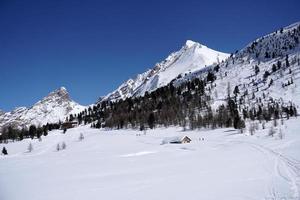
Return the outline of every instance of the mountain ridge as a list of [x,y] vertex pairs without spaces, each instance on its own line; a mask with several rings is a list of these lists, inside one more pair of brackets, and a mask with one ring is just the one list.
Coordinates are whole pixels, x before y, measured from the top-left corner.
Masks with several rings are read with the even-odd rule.
[[0,128],[9,125],[15,126],[21,128],[24,126],[34,125],[39,126],[45,125],[47,123],[57,123],[58,121],[62,121],[72,113],[77,113],[85,109],[85,107],[77,103],[71,99],[67,90],[65,87],[61,87],[51,92],[33,105],[29,107],[18,107],[11,111],[7,112],[3,112],[0,116]]
[[140,96],[144,95],[146,91],[150,92],[158,88],[166,85],[178,76],[185,73],[189,73],[200,68],[203,68],[214,63],[218,63],[227,58],[229,54],[224,53],[213,50],[202,44],[195,42],[191,40],[187,40],[180,50],[174,52],[169,55],[162,61],[156,64],[151,68],[142,73],[135,76],[135,78],[131,78],[124,82],[115,90],[100,99],[103,100],[109,100],[113,101],[130,97],[135,96]]

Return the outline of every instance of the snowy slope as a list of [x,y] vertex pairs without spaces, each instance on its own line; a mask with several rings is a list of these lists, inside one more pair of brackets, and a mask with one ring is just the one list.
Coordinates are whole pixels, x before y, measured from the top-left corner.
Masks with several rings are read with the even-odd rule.
[[[219,104],[224,104],[228,96],[228,91],[232,97],[235,86],[238,86],[240,92],[237,96],[237,100],[242,99],[241,106],[248,107],[256,106],[261,103],[276,102],[287,104],[295,104],[300,110],[300,54],[300,22],[298,22],[257,39],[227,59],[226,61],[219,64],[219,70],[215,70],[216,65],[210,65],[205,71],[201,69],[176,80],[173,84],[178,85],[182,82],[195,78],[195,77],[206,78],[207,72],[210,70],[214,72],[217,78],[215,82],[207,87],[207,92],[212,97],[211,101],[213,108],[217,108]],[[267,70],[271,74],[265,79],[264,75]],[[259,66],[259,72],[255,74],[255,66]],[[286,55],[288,57],[289,67],[286,63]],[[274,64],[276,67],[276,71],[272,70]],[[278,62],[281,62],[281,68],[278,67]]]
[[20,127],[24,126],[22,125],[28,126],[32,124],[39,126],[39,125],[43,125],[47,123],[57,123],[59,120],[64,121],[67,116],[72,113],[78,113],[86,108],[80,105],[72,100],[71,100],[67,91],[64,87],[62,87],[50,93],[45,97],[39,101],[30,108],[22,107],[17,108],[10,112],[3,113],[0,117],[0,127],[11,124]]
[[[234,63],[229,59],[227,63],[223,63],[222,70],[226,71],[228,76],[222,80],[219,80],[219,86],[230,82],[233,91],[234,86],[238,85],[240,89],[240,96],[245,94],[246,90],[248,93],[247,97],[248,97],[250,104],[256,104],[256,99],[251,100],[253,93],[256,98],[265,96],[266,101],[273,99],[287,103],[291,102],[297,104],[295,105],[300,106],[300,87],[296,87],[300,85],[300,43],[296,41],[295,37],[300,38],[300,23],[295,23],[283,29],[281,34],[280,30],[256,40],[254,48],[251,48],[253,42],[234,56],[235,61]],[[256,76],[254,71],[256,65],[259,67],[260,71]],[[264,75],[267,70],[271,74],[265,80]],[[272,66],[275,65],[277,69],[274,73],[272,70]],[[221,93],[222,88],[216,87],[216,90]],[[286,56],[288,56],[289,66],[286,63]],[[277,65],[279,61],[281,64],[281,69]],[[266,51],[269,55],[269,58],[266,58]],[[288,85],[289,81],[294,83]]]
[[148,70],[142,74],[137,75],[136,79],[130,79],[124,83],[117,89],[103,98],[103,100],[113,100],[124,99],[128,97],[135,96],[140,96],[144,95],[147,90],[149,92],[166,85],[174,79],[180,75],[184,75],[186,73],[190,73],[203,68],[210,65],[214,63],[218,63],[226,59],[229,55],[225,53],[218,52],[196,42],[190,41],[192,40],[187,40],[184,46],[178,51],[171,54],[163,61],[157,64],[151,69]]
[[[206,199],[213,200],[274,199],[299,199],[300,189],[300,136],[298,132],[300,128],[299,119],[291,119],[276,127],[277,132],[274,137],[268,137],[268,128],[258,130],[254,136],[238,135],[236,130],[226,129],[191,131],[182,132],[182,128],[164,128],[147,131],[147,135],[136,136],[142,132],[131,130],[122,130],[108,131],[96,129],[92,129],[87,126],[70,129],[64,135],[61,130],[51,131],[47,137],[42,136],[42,141],[26,139],[19,142],[0,144],[0,148],[5,145],[8,151],[8,156],[0,156],[0,200],[64,200],[68,199],[81,200],[107,199],[114,200],[124,199],[137,200],[164,200],[168,199],[177,200],[187,199],[192,200]],[[185,135],[189,136],[193,141],[189,144],[168,144],[160,145],[165,138],[174,137],[181,137]],[[56,152],[56,145],[66,142],[67,149]],[[31,141],[34,150],[29,154],[26,149]],[[277,134],[280,128],[284,134],[284,138],[280,140]],[[84,134],[85,139],[79,142],[78,138],[80,133]],[[267,123],[266,127],[272,125]]]

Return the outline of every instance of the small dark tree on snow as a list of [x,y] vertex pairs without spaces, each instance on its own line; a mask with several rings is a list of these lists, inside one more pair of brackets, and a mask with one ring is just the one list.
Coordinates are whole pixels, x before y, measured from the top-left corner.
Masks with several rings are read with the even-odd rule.
[[43,135],[46,136],[48,135],[48,127],[47,126],[43,126]]
[[31,138],[32,140],[37,133],[37,130],[35,126],[36,125],[31,125],[29,129],[29,134]]
[[219,71],[220,67],[221,66],[217,65],[214,67],[214,71],[217,72]]
[[255,67],[255,74],[257,75],[260,71],[259,67],[258,66],[257,64]]
[[7,148],[3,147],[2,152],[3,155],[7,155],[8,154],[6,149]]
[[141,124],[140,127],[140,131],[144,131],[145,129],[145,128],[144,124]]
[[151,112],[148,117],[148,124],[150,129],[153,129],[154,127],[154,122],[155,120],[154,113]]
[[278,123],[276,117],[275,119],[274,117],[273,122],[274,127],[277,127]]
[[271,74],[267,71],[266,70],[263,76],[264,80],[265,79]]
[[288,56],[287,54],[285,59],[286,63],[286,67],[289,67],[290,66],[288,58]]
[[82,141],[84,139],[84,135],[81,133],[80,132],[79,141]]
[[273,64],[272,67],[272,71],[275,72],[277,71],[277,68],[275,64]]
[[238,85],[237,87],[236,85],[233,92],[235,96],[238,96],[236,95],[240,93],[239,90]]
[[262,122],[262,129],[265,129],[265,122]]
[[265,54],[265,58],[270,58],[270,56],[268,52],[266,50]]
[[61,148],[62,150],[66,149],[66,143],[64,142],[62,142]]
[[269,88],[273,83],[273,79],[271,79],[269,83]]
[[60,151],[61,147],[60,149],[60,144],[58,143],[56,147],[56,150],[59,151]]
[[22,130],[19,134],[19,139],[22,141],[24,139],[24,135]]
[[245,122],[241,119],[239,115],[236,115],[234,118],[233,124],[235,129],[240,129],[241,130],[245,128]]
[[214,82],[216,78],[216,77],[212,72],[208,72],[207,77],[207,81],[210,82]]
[[280,69],[281,67],[281,61],[278,60],[277,63],[277,68]]
[[43,134],[43,129],[40,127],[38,127],[36,131],[37,138],[40,139],[42,134]]

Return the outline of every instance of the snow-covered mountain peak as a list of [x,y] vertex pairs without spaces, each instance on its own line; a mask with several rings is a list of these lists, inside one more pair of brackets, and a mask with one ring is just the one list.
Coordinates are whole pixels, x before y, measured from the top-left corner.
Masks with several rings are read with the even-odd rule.
[[74,113],[78,113],[85,109],[85,107],[77,103],[71,99],[69,94],[65,87],[62,87],[55,90],[29,108],[23,107],[19,107],[10,112],[7,112],[1,115],[0,116],[0,128],[4,126],[12,124],[12,125],[21,127],[25,125],[26,126],[33,124],[38,126],[43,125],[47,123],[56,123],[60,121],[64,121],[69,115]]
[[193,41],[191,40],[187,40],[185,44],[186,47],[190,48],[194,46],[195,45],[199,45],[201,48],[201,44]]
[[213,50],[199,43],[195,42],[191,40],[187,40],[183,46],[179,51],[171,53],[166,59],[156,64],[153,68],[148,70],[141,74],[138,74],[135,79],[130,79],[126,81],[122,84],[114,91],[106,96],[101,100],[109,100],[116,101],[114,100],[124,99],[133,96],[143,96],[146,92],[150,92],[158,88],[166,85],[179,76],[183,76],[186,74],[203,69],[204,68],[215,63],[218,63],[228,58],[229,54],[224,53]]

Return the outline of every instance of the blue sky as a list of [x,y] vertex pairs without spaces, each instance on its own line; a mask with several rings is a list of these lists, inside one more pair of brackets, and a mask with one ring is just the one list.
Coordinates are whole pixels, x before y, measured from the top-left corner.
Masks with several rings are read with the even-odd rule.
[[95,102],[98,97],[106,94],[114,89],[124,81],[149,68],[172,52],[179,49],[187,39],[197,41],[213,49],[226,52],[232,52],[241,48],[256,38],[280,28],[300,20],[300,0],[270,1],[257,0],[241,1],[217,1],[213,0],[205,1],[175,1],[164,1],[160,0],[148,1],[134,0],[120,1],[114,0],[106,1],[86,0],[82,1],[70,0],[45,1],[39,0],[0,0],[0,109],[8,111],[18,106],[30,106],[53,90],[61,86],[65,86],[74,100],[85,105]]

